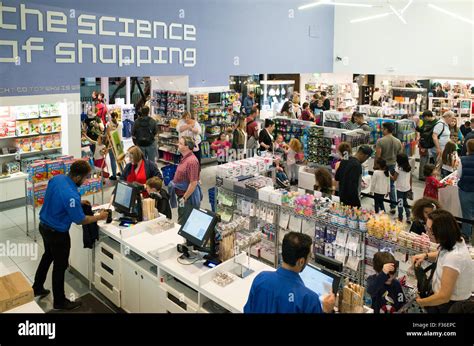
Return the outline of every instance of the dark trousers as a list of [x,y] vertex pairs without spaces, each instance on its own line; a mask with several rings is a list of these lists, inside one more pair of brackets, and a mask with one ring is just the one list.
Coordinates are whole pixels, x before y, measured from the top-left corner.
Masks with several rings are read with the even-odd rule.
[[201,163],[201,161],[202,153],[200,148],[198,151],[195,151],[193,152],[197,159],[198,159],[200,165]]
[[440,313],[445,314],[449,312],[449,310],[452,306],[452,305],[456,303],[456,301],[448,301],[450,302],[441,305],[435,306],[425,307],[426,312],[431,314],[436,313]]
[[407,220],[411,219],[410,218],[410,206],[408,205],[407,196],[408,192],[402,192],[397,190],[397,196],[398,214],[398,218],[401,222],[403,219],[403,209],[405,209],[406,217]]
[[374,193],[375,211],[377,213],[379,213],[379,211],[384,211],[385,213],[384,200],[384,196],[385,195],[381,194]]
[[183,207],[179,206],[179,202],[181,199],[182,198],[178,198],[178,224],[183,225],[185,224],[190,214],[193,209],[193,206],[188,198]]
[[64,286],[65,270],[67,270],[71,244],[69,232],[58,232],[40,223],[39,228],[40,233],[43,239],[45,252],[42,257],[35,275],[35,280],[33,286],[33,290],[39,290],[43,288],[51,263],[53,263],[52,283],[54,300],[54,304],[62,304],[65,300]]

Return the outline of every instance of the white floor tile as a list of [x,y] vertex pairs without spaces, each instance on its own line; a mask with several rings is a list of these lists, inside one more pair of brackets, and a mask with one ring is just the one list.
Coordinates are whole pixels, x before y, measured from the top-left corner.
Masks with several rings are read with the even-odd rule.
[[16,225],[4,212],[0,212],[0,232],[3,230],[9,229],[16,226]]
[[25,238],[26,236],[24,232],[18,227],[14,225],[10,228],[6,229],[0,229],[0,242],[5,242],[3,241],[20,238]]
[[38,267],[41,258],[36,259],[35,261],[31,260],[18,263],[17,264],[21,271],[28,277],[34,279],[34,276]]

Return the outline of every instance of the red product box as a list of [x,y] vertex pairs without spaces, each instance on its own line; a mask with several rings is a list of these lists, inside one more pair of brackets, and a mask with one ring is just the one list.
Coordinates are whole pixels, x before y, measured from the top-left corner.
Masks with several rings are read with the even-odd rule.
[[46,162],[47,166],[47,168],[48,180],[54,177],[55,176],[62,174],[64,174],[64,165],[63,161],[59,160],[50,160]]
[[47,171],[47,165],[44,163],[34,163],[30,165],[29,165],[27,171],[28,169],[28,177],[29,181],[36,183],[47,180],[48,176]]

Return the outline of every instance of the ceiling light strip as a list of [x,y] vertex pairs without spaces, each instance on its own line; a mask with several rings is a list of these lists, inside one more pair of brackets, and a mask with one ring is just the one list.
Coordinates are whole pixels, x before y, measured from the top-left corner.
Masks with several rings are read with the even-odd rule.
[[371,20],[385,17],[390,15],[393,13],[383,13],[381,14],[375,15],[367,17],[359,18],[351,20],[350,19],[350,23],[355,23],[367,21]]
[[413,0],[410,0],[407,4],[400,12],[402,14],[404,13],[413,2]]
[[398,11],[391,5],[389,5],[389,7],[394,14],[399,18],[402,23],[407,24],[406,20],[402,17]]
[[429,5],[428,3],[428,7],[432,8],[438,11],[448,15],[459,20],[463,21],[472,25],[474,25],[474,20],[463,17],[457,14],[446,10],[435,5],[430,3]]

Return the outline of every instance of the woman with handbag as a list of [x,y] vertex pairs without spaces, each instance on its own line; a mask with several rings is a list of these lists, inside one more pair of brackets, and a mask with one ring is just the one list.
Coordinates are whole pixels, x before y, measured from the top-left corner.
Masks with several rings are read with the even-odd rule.
[[432,275],[431,292],[421,292],[426,297],[418,297],[416,300],[419,305],[424,308],[430,313],[447,313],[453,304],[470,298],[473,287],[473,283],[474,271],[471,257],[466,245],[461,235],[460,229],[455,219],[452,214],[445,210],[437,209],[428,215],[427,224],[426,222],[427,229],[432,231],[436,241],[439,245],[438,251],[416,255],[411,258],[415,267],[419,267],[424,260],[437,261],[434,269],[434,275]]

